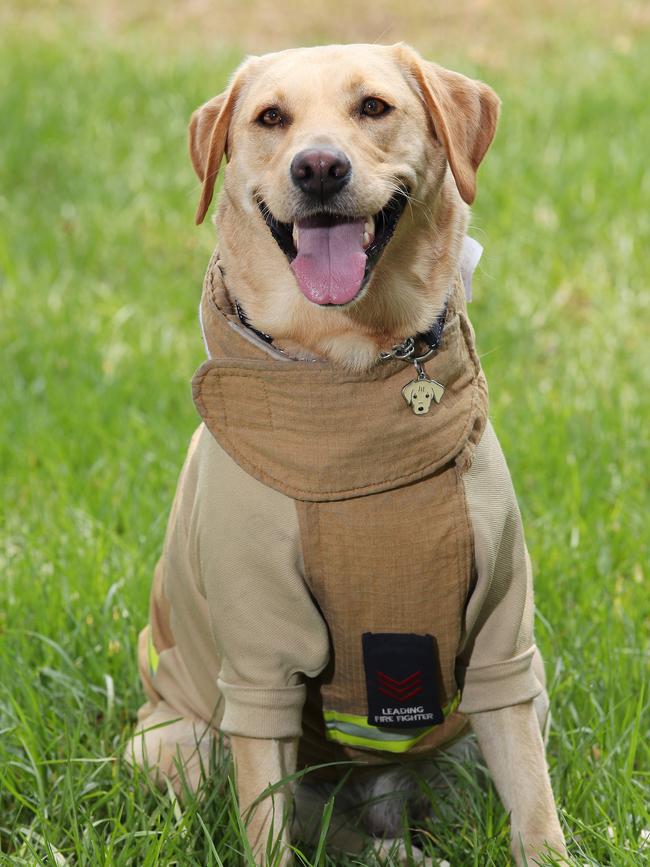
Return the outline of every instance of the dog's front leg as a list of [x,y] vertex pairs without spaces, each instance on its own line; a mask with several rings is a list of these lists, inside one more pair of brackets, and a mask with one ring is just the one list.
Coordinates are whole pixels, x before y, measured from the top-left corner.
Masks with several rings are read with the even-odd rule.
[[530,865],[540,863],[547,848],[559,855],[566,855],[565,841],[560,827],[546,763],[545,751],[539,722],[532,702],[496,710],[471,714],[470,719],[486,763],[505,808],[511,815],[512,850],[517,866],[526,864],[522,852]]
[[235,767],[240,811],[247,823],[247,835],[258,865],[265,867],[268,863],[266,853],[269,839],[278,844],[281,855],[273,861],[274,867],[284,867],[290,863],[289,840],[291,797],[290,785],[283,786],[259,801],[260,795],[268,788],[296,772],[298,743],[298,738],[272,739],[262,739],[230,735],[230,741]]

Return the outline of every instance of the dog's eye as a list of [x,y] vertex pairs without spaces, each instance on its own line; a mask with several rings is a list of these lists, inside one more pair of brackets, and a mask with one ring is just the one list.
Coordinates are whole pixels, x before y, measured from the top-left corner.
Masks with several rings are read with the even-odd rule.
[[375,97],[371,97],[363,100],[361,107],[361,114],[370,117],[378,117],[390,111],[391,107],[384,101]]
[[279,109],[275,107],[271,107],[264,110],[258,117],[258,122],[263,125],[270,126],[282,126],[284,123],[284,119]]

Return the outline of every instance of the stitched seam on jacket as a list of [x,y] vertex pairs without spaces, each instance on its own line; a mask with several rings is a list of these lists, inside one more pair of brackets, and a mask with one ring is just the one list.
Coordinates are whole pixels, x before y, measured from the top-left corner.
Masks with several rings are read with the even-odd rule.
[[[249,423],[244,426],[250,430],[274,430],[273,418],[271,410],[271,403],[269,399],[266,384],[262,381],[258,381],[257,385],[261,388],[261,395],[263,398],[263,407],[260,412],[260,415],[264,415],[268,423],[257,422]],[[236,425],[232,424],[229,420],[229,413],[232,414],[228,407],[230,402],[226,400],[223,390],[223,385],[221,377],[213,377],[221,399],[221,403],[225,425],[229,428],[236,429]],[[234,373],[228,375],[231,380],[239,378],[248,380],[252,376],[242,373]]]

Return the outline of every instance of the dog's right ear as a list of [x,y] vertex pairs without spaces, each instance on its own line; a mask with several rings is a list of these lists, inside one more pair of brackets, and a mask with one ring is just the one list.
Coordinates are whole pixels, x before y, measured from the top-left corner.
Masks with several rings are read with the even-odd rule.
[[228,134],[233,112],[250,64],[247,60],[236,72],[228,88],[195,111],[192,115],[189,126],[189,150],[192,163],[199,178],[203,183],[201,195],[196,215],[196,224],[202,224],[212,199],[216,180],[223,157],[228,158]]

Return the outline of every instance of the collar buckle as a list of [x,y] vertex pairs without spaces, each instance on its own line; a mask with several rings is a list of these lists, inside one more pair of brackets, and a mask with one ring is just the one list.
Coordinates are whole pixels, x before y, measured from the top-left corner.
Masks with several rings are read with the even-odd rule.
[[395,344],[389,351],[380,351],[379,355],[382,360],[387,360],[391,358],[407,361],[411,360],[415,351],[415,341],[413,337],[409,337],[400,344]]
[[[406,338],[402,343],[394,345],[390,350],[378,352],[380,359],[384,361],[394,358],[414,365],[419,374],[421,363],[427,361],[438,349],[442,336],[447,315],[448,305],[448,300],[437,319],[428,331],[415,337],[411,336]],[[422,355],[416,356],[415,351],[416,341],[420,337],[426,344],[428,348]]]

